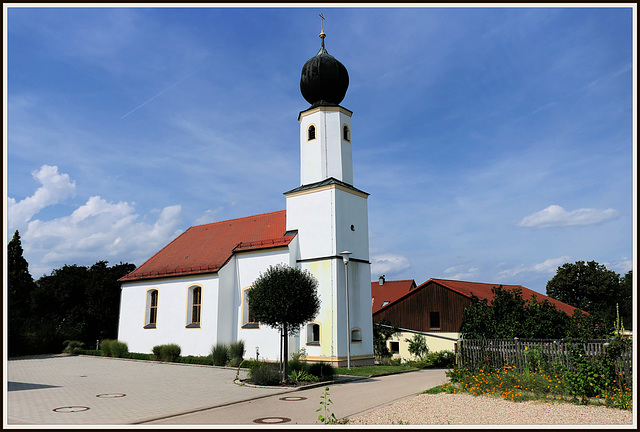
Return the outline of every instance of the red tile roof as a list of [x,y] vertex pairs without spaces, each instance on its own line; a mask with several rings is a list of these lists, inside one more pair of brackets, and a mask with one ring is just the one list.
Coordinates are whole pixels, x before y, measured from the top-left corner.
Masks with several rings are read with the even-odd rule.
[[189,228],[138,268],[119,280],[123,282],[144,279],[217,272],[231,257],[234,253],[269,248],[287,246],[296,235],[286,235],[286,210],[195,226]]
[[371,282],[372,308],[372,313],[377,312],[382,306],[385,301],[390,303],[408,293],[411,289],[416,287],[416,284],[414,280],[399,280],[397,281],[385,281],[384,285],[380,285],[378,281],[374,282]]
[[490,305],[494,296],[491,288],[502,285],[504,289],[512,290],[515,288],[520,288],[524,301],[530,301],[534,294],[539,303],[547,300],[560,310],[571,316],[574,312],[576,308],[547,296],[527,288],[520,285],[514,285],[494,284],[441,279],[434,279],[432,278],[414,289],[398,298],[384,307],[389,307],[392,303],[396,303],[408,297],[415,292],[419,291],[428,285],[434,283],[458,293],[466,297],[470,298],[474,295],[481,299],[487,299]]
[[[461,281],[440,279],[429,279],[424,285],[430,282],[434,282],[470,298],[474,295],[481,299],[486,298],[490,305],[493,298],[492,288],[501,284],[493,284]],[[555,307],[571,316],[576,308],[540,293],[534,291],[520,285],[502,285],[503,288],[510,290],[517,288],[521,290],[524,301],[530,301],[534,295],[539,303],[547,300],[552,303]]]

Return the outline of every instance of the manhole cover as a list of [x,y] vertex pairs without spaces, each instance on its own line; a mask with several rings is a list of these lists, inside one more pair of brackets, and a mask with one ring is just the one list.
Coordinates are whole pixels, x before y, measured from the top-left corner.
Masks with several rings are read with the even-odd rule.
[[126,395],[127,394],[117,393],[113,393],[109,394],[100,394],[95,397],[104,398],[116,398],[125,397]]
[[89,407],[81,406],[69,406],[65,407],[61,407],[53,409],[54,412],[65,413],[80,412],[85,411],[90,409]]
[[298,401],[305,400],[308,398],[304,397],[283,397],[279,399],[285,401]]
[[261,418],[253,420],[254,423],[265,424],[274,424],[290,422],[291,420],[290,418],[280,417],[263,417],[265,418]]

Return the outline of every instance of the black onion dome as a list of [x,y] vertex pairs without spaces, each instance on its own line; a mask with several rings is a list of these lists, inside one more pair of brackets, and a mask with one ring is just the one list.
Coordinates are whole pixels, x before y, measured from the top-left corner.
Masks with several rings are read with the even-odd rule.
[[306,101],[314,106],[327,105],[338,105],[344,99],[349,83],[349,79],[347,70],[345,66],[327,52],[324,46],[324,33],[321,33],[322,42],[322,46],[317,55],[307,61],[302,69],[300,84],[301,92]]

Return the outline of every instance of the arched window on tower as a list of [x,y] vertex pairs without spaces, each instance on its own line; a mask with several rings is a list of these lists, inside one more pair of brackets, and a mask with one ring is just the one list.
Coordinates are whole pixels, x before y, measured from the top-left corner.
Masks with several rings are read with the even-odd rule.
[[350,141],[350,131],[348,126],[346,125],[344,125],[343,128],[343,139],[346,141]]
[[317,323],[309,323],[307,326],[307,345],[319,345],[320,341],[320,325]]
[[316,138],[316,128],[313,124],[308,127],[308,135],[307,139],[308,141],[315,140]]

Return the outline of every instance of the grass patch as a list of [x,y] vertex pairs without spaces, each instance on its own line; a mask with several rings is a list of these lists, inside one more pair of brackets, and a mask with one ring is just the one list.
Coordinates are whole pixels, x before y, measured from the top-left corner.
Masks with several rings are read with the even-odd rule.
[[431,388],[426,390],[421,393],[424,394],[437,394],[441,393],[446,392],[446,390],[445,386],[441,385]]
[[369,377],[375,375],[383,375],[412,370],[418,370],[413,365],[386,365],[364,366],[355,366],[350,369],[343,367],[336,368],[336,373],[339,375],[347,375]]

